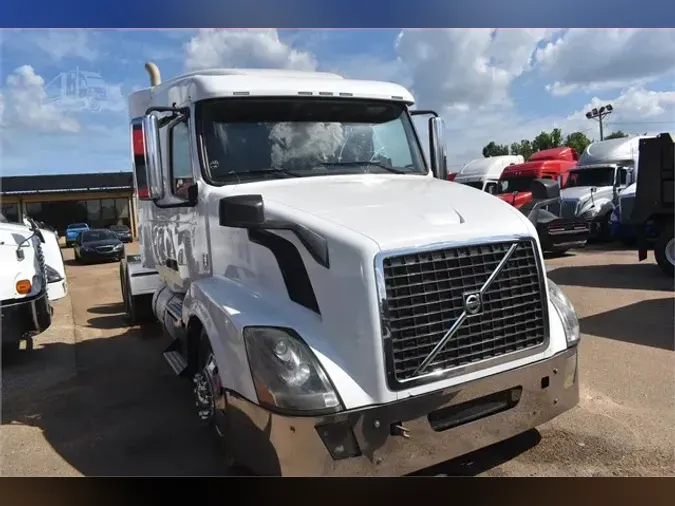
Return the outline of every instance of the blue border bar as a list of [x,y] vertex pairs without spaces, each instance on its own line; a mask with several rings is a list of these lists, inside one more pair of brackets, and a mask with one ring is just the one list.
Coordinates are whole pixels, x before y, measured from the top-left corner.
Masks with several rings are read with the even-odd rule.
[[460,27],[519,28],[530,27],[564,28],[579,27],[612,28],[626,27],[647,28],[666,28],[675,25],[675,2],[671,0],[404,0],[144,0],[116,0],[112,2],[77,2],[38,0],[34,1],[7,1],[3,6],[0,24],[5,28],[268,28],[452,28]]

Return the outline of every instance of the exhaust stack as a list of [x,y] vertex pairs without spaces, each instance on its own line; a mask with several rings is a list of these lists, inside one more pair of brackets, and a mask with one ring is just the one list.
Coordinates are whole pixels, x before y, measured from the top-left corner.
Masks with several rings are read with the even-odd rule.
[[150,83],[152,87],[159,85],[161,82],[161,77],[160,72],[156,64],[152,62],[148,62],[145,64],[145,68],[148,73],[150,77]]

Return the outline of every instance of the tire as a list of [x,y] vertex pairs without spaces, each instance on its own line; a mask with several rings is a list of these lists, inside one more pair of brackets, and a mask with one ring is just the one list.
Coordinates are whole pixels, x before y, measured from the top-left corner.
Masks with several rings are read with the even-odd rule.
[[666,225],[661,231],[654,247],[654,253],[656,261],[661,268],[668,276],[673,277],[675,270],[674,262],[675,260],[675,241],[672,223]]
[[611,213],[606,213],[599,221],[599,227],[597,239],[600,242],[607,243],[612,241],[611,227],[610,223]]
[[236,466],[235,458],[229,450],[227,443],[228,438],[227,423],[227,408],[218,373],[218,367],[206,332],[202,329],[197,347],[197,356],[195,362],[195,372],[193,376],[193,396],[198,417],[206,430],[210,431],[212,437],[216,440],[224,455],[227,463],[231,468]]

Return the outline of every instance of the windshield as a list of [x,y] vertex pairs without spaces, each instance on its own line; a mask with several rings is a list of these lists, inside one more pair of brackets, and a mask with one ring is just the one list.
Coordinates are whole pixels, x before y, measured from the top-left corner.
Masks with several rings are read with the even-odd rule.
[[483,182],[481,181],[478,181],[474,182],[467,182],[462,184],[464,184],[471,187],[481,190],[482,190],[483,186]]
[[106,230],[98,230],[94,231],[90,231],[82,232],[81,236],[81,240],[83,243],[90,242],[108,240],[117,239],[116,235],[112,231]]
[[570,171],[567,186],[568,187],[597,186],[613,186],[614,182],[614,167],[600,167],[596,168],[590,168],[574,170]]
[[72,224],[68,226],[68,229],[72,229],[87,228],[87,224],[82,223],[78,223],[76,224]]
[[209,180],[220,184],[252,181],[273,177],[292,177],[372,172],[387,173],[426,174],[426,169],[410,118],[404,104],[376,101],[341,99],[266,98],[210,101],[200,104],[200,127],[205,149],[205,170]]
[[535,179],[533,175],[532,177],[521,177],[505,178],[500,180],[499,183],[498,194],[518,192],[531,191],[531,187],[532,183]]

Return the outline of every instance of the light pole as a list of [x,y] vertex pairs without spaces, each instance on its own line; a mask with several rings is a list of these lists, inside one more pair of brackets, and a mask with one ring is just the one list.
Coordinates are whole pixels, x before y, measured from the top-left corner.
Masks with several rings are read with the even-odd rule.
[[612,113],[613,109],[612,104],[608,104],[599,108],[594,108],[586,113],[586,119],[597,119],[599,123],[600,137],[600,141],[604,140],[603,129],[603,118]]

